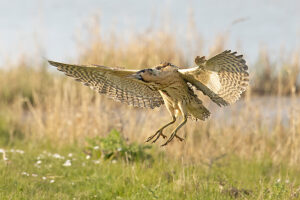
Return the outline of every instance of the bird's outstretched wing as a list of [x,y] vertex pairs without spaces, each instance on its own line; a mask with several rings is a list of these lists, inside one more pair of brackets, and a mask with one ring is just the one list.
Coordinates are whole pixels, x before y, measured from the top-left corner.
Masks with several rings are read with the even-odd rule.
[[105,94],[117,101],[123,102],[136,107],[153,108],[158,107],[164,103],[162,98],[158,91],[150,87],[145,82],[129,77],[138,70],[126,70],[120,69],[101,66],[91,66],[77,65],[67,64],[51,61],[48,62],[55,67],[60,71],[64,72],[68,76],[72,77],[90,87],[100,93]]
[[245,61],[242,57],[242,55],[236,55],[236,52],[231,53],[231,51],[227,50],[215,56],[208,60],[203,57],[196,57],[195,61],[198,66],[193,68],[187,69],[180,69],[179,71],[182,75],[183,79],[195,86],[199,90],[200,90],[206,95],[210,97],[212,101],[213,101],[220,106],[223,105],[228,105],[234,102],[239,99],[242,92],[246,90],[249,80],[248,68]]

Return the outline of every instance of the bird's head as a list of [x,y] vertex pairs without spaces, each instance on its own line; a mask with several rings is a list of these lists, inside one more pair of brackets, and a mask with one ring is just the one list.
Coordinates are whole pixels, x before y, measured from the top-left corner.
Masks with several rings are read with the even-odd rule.
[[179,71],[178,70],[178,68],[170,63],[163,63],[153,68],[149,68],[141,70],[133,74],[131,77],[136,79],[141,80],[145,82],[154,82],[167,76],[171,73]]
[[155,77],[159,75],[159,71],[158,70],[154,68],[155,69],[148,68],[150,69],[144,69],[137,72],[133,74],[132,74],[131,78],[133,78],[144,81],[144,82],[148,82],[151,81],[152,78]]

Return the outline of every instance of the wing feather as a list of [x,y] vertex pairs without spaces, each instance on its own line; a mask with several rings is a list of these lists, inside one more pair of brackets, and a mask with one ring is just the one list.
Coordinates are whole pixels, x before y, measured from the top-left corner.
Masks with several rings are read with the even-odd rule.
[[84,85],[88,86],[102,94],[104,94],[117,101],[123,102],[136,107],[152,108],[158,107],[164,103],[162,98],[158,91],[149,86],[145,83],[136,79],[129,77],[138,70],[128,70],[105,67],[106,66],[93,66],[75,65],[67,64],[51,61],[48,62],[55,67],[60,71],[64,72],[68,76],[75,78],[75,80],[82,82]]
[[198,65],[197,67],[188,69],[183,69],[179,70],[185,80],[193,85],[199,90],[200,90],[206,95],[210,97],[212,101],[213,101],[220,106],[223,105],[228,105],[233,103],[239,99],[242,92],[244,92],[248,86],[249,80],[248,68],[244,59],[242,55],[236,55],[236,52],[231,53],[231,51],[227,50],[215,56],[208,60],[205,60],[202,56],[202,58],[197,57],[195,60]]

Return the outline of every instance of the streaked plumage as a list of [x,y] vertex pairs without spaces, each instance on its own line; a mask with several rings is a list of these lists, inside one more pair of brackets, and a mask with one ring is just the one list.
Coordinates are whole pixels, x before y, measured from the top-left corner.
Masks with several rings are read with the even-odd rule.
[[177,136],[177,132],[186,122],[189,116],[195,119],[205,120],[211,113],[203,106],[202,102],[193,91],[193,86],[204,94],[210,97],[211,100],[220,106],[230,105],[240,98],[241,93],[246,90],[249,81],[248,68],[245,61],[240,54],[238,57],[235,52],[225,51],[207,60],[203,57],[196,57],[195,62],[198,66],[193,68],[182,69],[170,63],[164,63],[151,68],[140,70],[127,70],[95,65],[91,66],[65,64],[51,61],[48,62],[67,75],[73,77],[77,80],[94,89],[100,93],[105,94],[117,101],[123,102],[137,107],[152,108],[158,107],[164,103],[172,117],[172,121],[167,124],[158,130],[153,136],[149,137],[147,141],[153,140],[154,143],[160,136],[166,137],[163,133],[163,129],[175,122],[179,113],[185,119],[180,123],[172,133],[169,139],[163,145],[167,144],[175,137],[182,141],[183,139]]

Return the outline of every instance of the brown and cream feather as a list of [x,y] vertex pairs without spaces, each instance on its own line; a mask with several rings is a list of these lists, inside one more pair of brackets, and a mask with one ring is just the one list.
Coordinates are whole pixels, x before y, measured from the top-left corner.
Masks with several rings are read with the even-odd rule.
[[196,58],[195,61],[198,66],[193,68],[179,70],[182,74],[183,79],[189,82],[206,95],[208,95],[213,101],[219,105],[228,105],[233,103],[240,98],[240,96],[246,89],[249,83],[249,79],[248,68],[245,61],[242,57],[242,55],[236,55],[236,52],[231,53],[229,50],[217,55],[206,61],[201,58],[202,62],[199,62],[199,57]]
[[48,62],[55,67],[60,71],[64,72],[68,76],[72,77],[102,94],[104,94],[115,100],[137,107],[151,108],[158,107],[164,103],[158,91],[154,90],[145,83],[136,79],[131,78],[129,77],[137,71],[135,70],[124,70],[113,68],[106,67],[102,66],[93,66],[75,65],[67,64],[51,61]]

